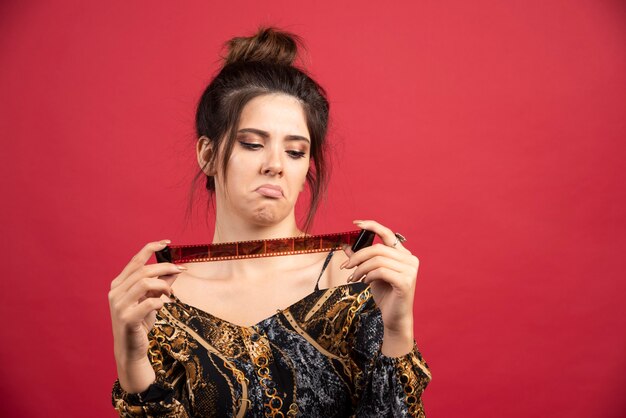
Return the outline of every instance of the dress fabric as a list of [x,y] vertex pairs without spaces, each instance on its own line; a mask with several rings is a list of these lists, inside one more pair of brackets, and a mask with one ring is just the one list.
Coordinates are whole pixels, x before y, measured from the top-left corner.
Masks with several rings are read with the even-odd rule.
[[158,312],[155,325],[149,334],[150,346],[148,355],[157,377],[155,382],[142,394],[130,394],[124,391],[116,380],[113,386],[112,402],[120,417],[325,417],[425,417],[421,396],[432,375],[414,340],[412,351],[400,357],[389,357],[382,354],[383,324],[380,310],[374,302],[368,284],[357,282],[325,289],[318,289],[319,280],[332,255],[330,251],[314,290],[308,295],[284,309],[252,326],[246,327],[234,324],[185,303],[173,296],[174,302],[168,303]]

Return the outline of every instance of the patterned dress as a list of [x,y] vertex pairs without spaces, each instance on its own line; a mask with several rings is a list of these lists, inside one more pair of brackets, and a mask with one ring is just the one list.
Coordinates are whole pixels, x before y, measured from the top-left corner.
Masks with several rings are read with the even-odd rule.
[[[414,341],[412,352],[399,357],[389,357],[382,354],[383,324],[380,310],[375,304],[367,284],[357,282],[325,289],[318,289],[319,277],[313,292],[286,308],[252,326],[247,327],[236,325],[185,303],[175,297],[158,312],[156,323],[149,335],[150,345],[148,354],[157,376],[156,380],[146,391],[139,394],[127,394],[115,380],[111,401],[121,417],[376,417],[425,417],[421,396],[432,376]],[[332,255],[332,250],[325,261],[320,278]]]

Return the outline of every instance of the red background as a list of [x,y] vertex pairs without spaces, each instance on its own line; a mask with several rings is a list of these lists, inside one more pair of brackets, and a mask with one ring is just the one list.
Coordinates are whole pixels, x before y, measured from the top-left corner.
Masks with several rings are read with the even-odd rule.
[[375,219],[408,237],[407,247],[421,259],[415,303],[415,335],[434,377],[424,396],[428,417],[625,417],[626,411],[625,225],[626,7],[621,1],[578,0],[367,2],[358,1],[308,2],[186,2],[122,1],[4,2],[0,8],[0,104],[2,215],[1,251],[5,268],[1,313],[3,320],[0,416],[9,417],[114,416],[109,394],[115,375],[107,296],[110,281],[147,241],[169,238],[176,243],[208,242],[213,232],[200,205],[189,225],[184,220],[190,181],[196,169],[193,122],[196,101],[216,68],[219,46],[232,36],[251,34],[259,23],[275,24],[302,35],[310,49],[309,69],[330,94],[333,122],[330,136],[336,154],[328,203],[319,215],[314,232],[350,231],[352,219]]

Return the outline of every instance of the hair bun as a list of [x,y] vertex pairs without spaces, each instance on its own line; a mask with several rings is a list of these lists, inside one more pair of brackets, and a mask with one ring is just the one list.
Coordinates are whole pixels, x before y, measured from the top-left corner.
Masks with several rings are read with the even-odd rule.
[[302,41],[297,35],[271,27],[260,27],[255,35],[248,37],[234,37],[225,44],[228,50],[228,54],[224,59],[224,65],[241,62],[267,62],[284,65],[292,65],[298,54],[298,45],[302,45]]

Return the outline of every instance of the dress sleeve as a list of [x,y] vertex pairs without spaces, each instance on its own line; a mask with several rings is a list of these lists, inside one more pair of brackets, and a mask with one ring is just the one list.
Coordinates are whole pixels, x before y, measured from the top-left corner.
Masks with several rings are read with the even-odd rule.
[[422,393],[431,379],[431,373],[414,340],[412,351],[400,357],[389,357],[381,353],[384,329],[381,313],[370,294],[369,287],[359,297],[366,295],[366,300],[356,308],[352,326],[353,332],[350,336],[350,354],[353,366],[354,393],[356,401],[355,417],[425,417],[422,400]]
[[114,383],[112,393],[112,403],[121,418],[143,417],[148,418],[190,418],[187,390],[185,383],[185,371],[180,362],[169,356],[164,348],[167,344],[165,337],[160,327],[155,326],[149,335],[149,344],[148,356],[156,374],[156,380],[144,392],[137,394],[128,393],[121,388],[118,378]]

